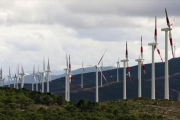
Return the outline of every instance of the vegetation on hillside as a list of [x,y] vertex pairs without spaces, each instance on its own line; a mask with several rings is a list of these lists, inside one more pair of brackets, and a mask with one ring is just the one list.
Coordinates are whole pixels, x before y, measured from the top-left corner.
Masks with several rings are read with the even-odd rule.
[[72,104],[71,102],[67,102],[60,96],[53,95],[49,93],[40,93],[35,91],[31,91],[24,89],[22,89],[0,88],[0,120],[44,120],[44,119],[51,120],[109,120],[152,120],[175,119],[180,119],[179,111],[180,102],[176,101],[160,100],[155,100],[140,98],[136,98],[129,100],[118,100],[106,101],[98,103],[90,101],[84,99],[80,100],[77,104]]

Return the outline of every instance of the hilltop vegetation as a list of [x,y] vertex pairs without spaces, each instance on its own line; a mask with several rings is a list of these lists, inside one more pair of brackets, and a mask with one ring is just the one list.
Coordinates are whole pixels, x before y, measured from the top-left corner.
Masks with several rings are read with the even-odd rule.
[[41,120],[45,119],[50,120],[80,120],[119,120],[153,120],[176,119],[180,119],[179,110],[180,106],[180,102],[176,101],[160,100],[155,100],[140,98],[136,98],[129,100],[114,100],[97,103],[84,99],[80,100],[77,104],[72,104],[71,102],[67,102],[60,96],[53,95],[49,93],[41,93],[24,89],[16,90],[18,89],[4,88],[0,88],[0,120]]

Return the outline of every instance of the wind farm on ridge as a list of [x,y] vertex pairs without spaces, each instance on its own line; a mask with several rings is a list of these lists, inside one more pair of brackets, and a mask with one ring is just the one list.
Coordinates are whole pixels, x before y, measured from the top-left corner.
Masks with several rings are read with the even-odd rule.
[[[35,72],[35,66],[33,66],[32,83],[32,91],[36,90],[37,91],[39,90],[38,87],[40,84],[40,92],[45,93],[43,92],[50,92],[51,76],[51,72],[49,58],[48,59],[47,70],[45,64],[45,60],[43,57],[43,70],[39,72],[39,66],[38,68],[38,72]],[[168,57],[168,33],[169,35],[169,39],[171,47],[173,59],[175,56],[175,45],[173,50],[173,44],[171,31],[172,29],[173,23],[170,23],[166,9],[165,8],[165,13],[166,17],[167,27],[161,29],[162,33],[164,30],[165,34],[165,74],[164,79],[165,77],[164,86],[164,99],[168,99],[169,101],[169,78]],[[121,90],[123,94],[122,98],[127,100],[127,93],[128,89],[126,87],[126,76],[128,76],[129,81],[132,82],[133,80],[130,73],[129,61],[132,60],[128,58],[129,51],[128,53],[128,42],[126,42],[125,59],[122,59],[118,58],[117,65],[117,72],[116,70],[117,76],[117,82],[119,82],[120,81],[119,76],[120,71],[119,70],[121,61],[123,64],[123,89]],[[105,51],[98,62],[95,66],[96,70],[95,77],[95,101],[99,103],[99,87],[103,87],[103,80],[108,86],[108,79],[105,78],[106,74],[103,73],[103,65],[104,57],[109,48],[105,50]],[[162,62],[163,62],[160,51],[158,48],[159,42],[158,44],[157,37],[157,19],[155,16],[155,24],[154,39],[155,41],[151,43],[146,43],[147,44],[152,47],[152,66],[151,71],[152,69],[151,80],[151,99],[156,99],[155,90],[155,75],[156,71],[155,68],[154,53],[156,50],[159,55]],[[73,76],[71,72],[71,61],[70,56],[66,55],[66,67],[64,68],[65,74],[65,85],[64,90],[65,96],[65,100],[70,101],[71,101],[70,97],[71,93],[71,85],[73,85],[72,78],[73,80]],[[10,81],[12,82],[13,81],[14,88],[18,89],[22,88],[24,88],[24,76],[29,75],[25,71],[22,65],[21,66],[21,74],[19,71],[19,66],[18,64],[16,73],[12,76],[10,66],[9,68],[8,83],[8,87],[10,87]],[[135,58],[135,62],[138,62],[138,96],[136,97],[144,97],[142,96],[141,81],[141,66],[145,77],[147,74],[145,69],[145,65],[144,63],[145,59],[142,54],[144,54],[142,40],[145,45],[145,42],[144,43],[143,38],[141,35],[141,45],[139,50],[140,54],[136,60]],[[82,61],[81,75],[80,84],[81,89],[84,89],[84,79],[83,74],[87,73],[86,72],[84,68],[84,62]],[[1,67],[0,78],[1,82],[1,87],[5,86],[4,85],[4,80],[3,71]],[[98,73],[100,72],[101,79],[100,86],[99,85],[99,80]],[[46,83],[47,87],[46,91],[45,91],[44,87],[45,89],[44,83]],[[19,88],[18,83],[20,82],[21,83],[20,88]],[[35,83],[35,87],[34,89],[34,85]],[[126,73],[127,70],[127,75]],[[76,80],[75,78],[74,81]]]

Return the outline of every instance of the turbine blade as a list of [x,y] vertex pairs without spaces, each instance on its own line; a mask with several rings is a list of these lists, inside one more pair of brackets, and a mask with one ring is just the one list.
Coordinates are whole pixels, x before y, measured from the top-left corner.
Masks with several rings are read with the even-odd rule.
[[145,77],[146,77],[145,65],[144,64],[142,60],[141,64],[142,62],[142,67]]
[[9,76],[11,76],[10,65],[9,67]]
[[141,57],[143,60],[143,53],[142,40],[142,35],[141,37]]
[[167,25],[170,29],[170,24],[167,12],[166,8],[165,10],[166,17]]
[[171,48],[173,58],[174,58],[173,47],[173,43],[172,39],[171,30],[169,32],[169,37]]
[[[155,18],[155,26],[154,37],[156,43],[157,41],[157,24],[156,15]],[[154,51],[156,47],[157,46],[154,46]]]
[[173,25],[174,25],[175,21],[175,18],[172,23],[170,25],[171,29]]
[[103,71],[103,61],[101,61],[101,68]]
[[66,63],[68,69],[68,58],[66,53]]
[[98,61],[98,65],[99,65],[103,58],[107,50],[108,49],[106,49],[99,62]]
[[99,66],[99,70],[101,74],[106,82],[108,85],[108,83],[103,73],[100,68]]
[[33,67],[33,75],[35,75],[35,64]]
[[83,71],[86,72],[84,68],[83,67]]
[[127,69],[130,82],[131,82],[131,80],[130,69],[127,61]]
[[19,65],[18,63],[17,69],[17,73],[19,76]]
[[72,75],[70,73],[69,76],[69,84],[71,84]]
[[43,71],[45,71],[45,59],[43,57]]
[[47,70],[50,71],[50,69],[49,58],[48,59],[48,63]]
[[127,40],[126,42],[126,59],[128,59],[128,51],[127,44]]
[[70,54],[69,56],[69,72],[71,72],[71,65],[70,58]]
[[163,62],[163,60],[161,56],[160,51],[158,48],[158,45],[157,47],[157,51],[159,55],[162,62]]

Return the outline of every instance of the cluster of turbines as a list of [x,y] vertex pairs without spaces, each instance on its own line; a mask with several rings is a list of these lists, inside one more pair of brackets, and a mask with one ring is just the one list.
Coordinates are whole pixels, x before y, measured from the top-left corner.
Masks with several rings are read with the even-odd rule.
[[[165,8],[166,20],[167,24],[167,28],[163,28],[160,30],[165,32],[165,88],[164,86],[165,95],[164,99],[169,99],[169,78],[168,59],[168,34],[169,32],[169,37],[172,53],[173,58],[174,58],[175,48],[175,44],[174,47],[174,52],[173,49],[173,44],[171,32],[174,21],[170,24],[168,16],[166,9]],[[154,57],[154,53],[155,49],[156,49],[159,55],[162,62],[163,62],[163,60],[161,56],[160,51],[158,48],[157,37],[157,21],[155,16],[155,27],[154,36],[155,42],[149,43],[148,45],[152,47],[152,71],[151,90],[151,99],[155,99],[155,70]],[[141,84],[141,64],[145,77],[146,75],[146,73],[144,63],[143,52],[142,39],[142,35],[141,38],[141,45],[140,52],[141,54],[138,59],[135,59],[136,62],[138,62],[138,97],[142,97]],[[125,59],[121,60],[121,63],[122,61],[124,66],[123,73],[123,99],[126,99],[126,67],[127,69],[128,75],[130,82],[131,80],[130,69],[128,64],[129,58],[128,60],[128,56],[127,41],[126,44],[126,48]],[[101,88],[102,86],[102,76],[106,82],[108,82],[107,81],[101,70],[100,63],[101,63],[105,53],[108,50],[106,49],[100,60],[96,66],[95,64],[96,70],[96,94],[95,101],[98,102],[99,102],[98,85],[98,70],[100,71],[101,75]],[[117,82],[119,82],[119,69],[120,67],[119,60],[118,58],[117,65]],[[83,88],[83,74],[85,71],[83,67],[83,62],[82,64],[81,83],[81,88]]]
[[[174,57],[173,44],[171,32],[173,23],[171,24],[170,24],[168,16],[166,9],[165,10],[167,24],[168,28],[163,28],[160,30],[165,32],[165,88],[164,89],[165,93],[165,99],[169,99],[169,79],[168,60],[168,34],[169,32],[169,37],[172,53],[173,59]],[[39,82],[42,88],[40,92],[44,92],[44,83],[47,82],[47,92],[49,92],[49,83],[51,80],[51,72],[50,68],[49,59],[48,60],[47,71],[45,68],[45,61],[43,58],[43,71],[39,72],[39,68],[38,66],[38,71],[36,74],[35,71],[35,66],[33,67],[32,82],[32,90],[34,90],[34,81],[36,84],[36,91],[38,91],[38,84]],[[149,43],[148,45],[152,47],[152,70],[151,91],[151,99],[155,99],[155,70],[154,57],[154,53],[155,49],[156,49],[159,55],[162,62],[163,62],[163,60],[161,56],[160,51],[158,48],[157,37],[157,21],[155,16],[155,29],[154,36],[155,42]],[[70,54],[69,56],[69,60],[67,54],[66,56],[66,60],[65,77],[65,100],[70,101],[70,88],[72,76],[71,69]],[[141,54],[138,59],[135,59],[136,62],[138,62],[138,97],[142,97],[141,84],[141,65],[145,76],[146,76],[146,73],[144,63],[143,52],[142,39],[142,35],[141,37],[141,45],[140,52]],[[18,83],[20,80],[21,84],[21,88],[24,88],[24,76],[28,74],[24,72],[23,66],[21,66],[21,73],[19,73],[19,66],[18,64],[17,70],[14,76],[15,77],[11,77],[11,75],[10,66],[9,68],[8,83],[8,87],[10,87],[10,81],[14,78],[14,88],[18,88]],[[124,69],[123,67],[123,99],[126,99],[126,69],[127,69],[129,80],[131,81],[130,69],[129,66],[128,61],[129,61],[128,57],[128,53],[127,42],[126,43],[126,48],[125,59],[121,60],[121,62],[123,62]],[[107,50],[107,48],[104,53],[95,67],[96,69],[96,92],[95,101],[99,103],[98,84],[98,74],[99,70],[101,74],[101,86],[102,88],[102,83],[103,77],[107,84],[108,83],[101,69],[103,65],[102,60]],[[83,73],[85,73],[86,72],[83,66],[83,60],[82,62],[81,83],[81,88],[83,88]],[[117,82],[119,82],[119,74],[120,62],[118,58],[117,65]],[[2,88],[4,85],[4,79],[2,75],[2,69],[1,67],[0,76],[0,81]],[[174,48],[175,50],[175,45]]]
[[[40,84],[42,88],[39,90],[42,92],[44,92],[44,82],[48,83],[47,84],[47,92],[49,92],[49,82],[51,82],[51,73],[49,60],[48,58],[48,62],[47,69],[45,69],[45,61],[43,58],[43,71],[41,72],[39,72],[39,68],[38,66],[38,71],[36,74],[35,70],[35,66],[33,66],[33,74],[31,75],[32,79],[32,91],[34,91],[34,81],[36,84],[36,91],[38,91],[38,85],[40,82]],[[22,65],[21,68],[21,74],[19,71],[19,64],[17,67],[17,70],[14,76],[12,78],[10,67],[9,68],[9,75],[7,76],[8,78],[8,87],[10,87],[10,82],[13,81],[14,81],[14,88],[18,89],[18,84],[20,80],[21,85],[21,89],[24,88],[24,76],[29,75],[27,72],[26,74]],[[2,73],[2,69],[1,67],[0,74],[0,79],[1,87],[5,86],[4,85],[4,83],[5,77],[4,79]]]

